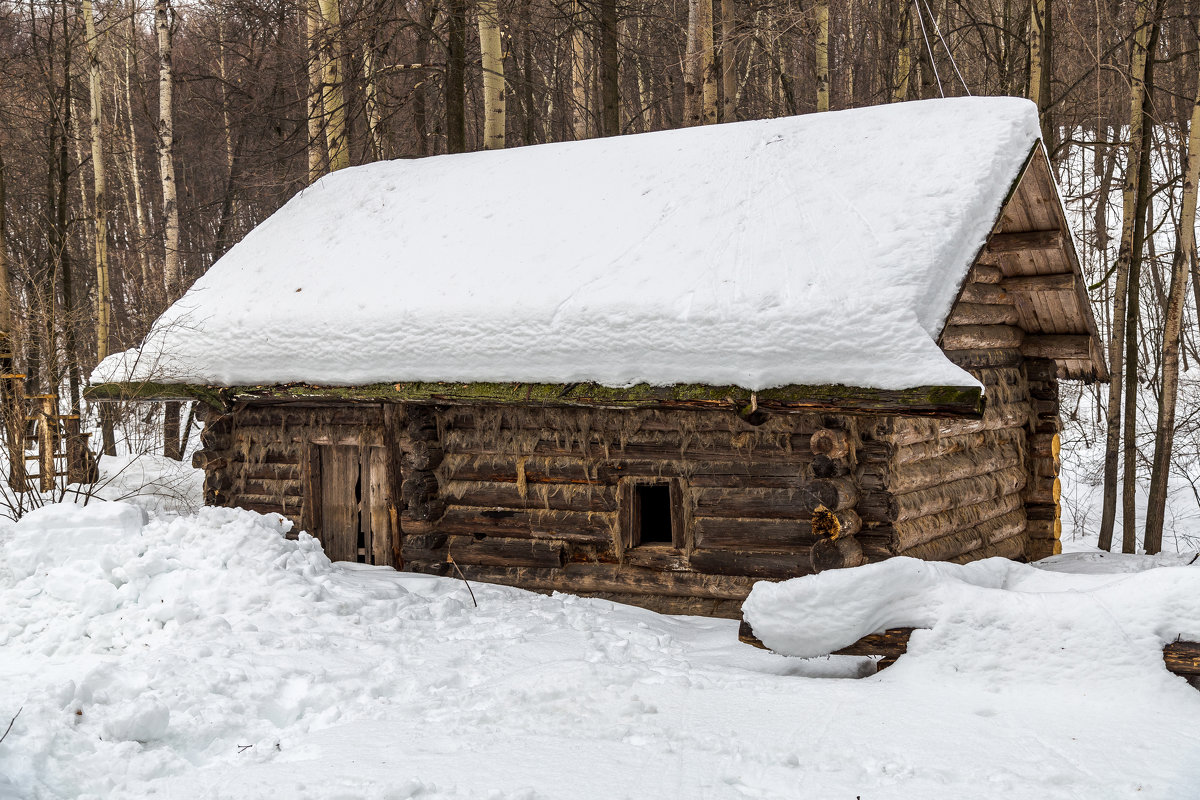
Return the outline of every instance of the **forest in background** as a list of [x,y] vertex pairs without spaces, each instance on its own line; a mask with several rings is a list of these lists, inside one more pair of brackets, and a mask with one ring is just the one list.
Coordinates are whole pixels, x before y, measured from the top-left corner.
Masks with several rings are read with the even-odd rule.
[[[373,161],[606,136],[965,94],[1027,96],[1039,105],[1044,138],[1069,208],[1113,376],[1112,384],[1081,389],[1066,421],[1072,435],[1106,445],[1101,546],[1161,548],[1167,478],[1200,459],[1200,398],[1185,378],[1200,356],[1195,219],[1200,140],[1200,3],[1193,0],[765,0],[408,0],[156,0],[0,1],[0,333],[5,371],[24,373],[27,393],[56,393],[59,411],[98,419],[97,450],[116,451],[121,412],[153,423],[166,455],[180,457],[192,426],[177,404],[97,415],[80,396],[85,378],[101,357],[137,344],[157,315],[233,244],[305,186],[329,171]],[[1151,484],[1145,526],[1134,522],[1138,475]],[[482,187],[504,203],[503,187]]]

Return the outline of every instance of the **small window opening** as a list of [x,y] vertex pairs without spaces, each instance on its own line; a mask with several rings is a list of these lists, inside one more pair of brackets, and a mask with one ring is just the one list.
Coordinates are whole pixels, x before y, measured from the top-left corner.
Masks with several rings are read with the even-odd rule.
[[670,486],[666,484],[648,484],[635,486],[637,544],[673,544],[672,508]]

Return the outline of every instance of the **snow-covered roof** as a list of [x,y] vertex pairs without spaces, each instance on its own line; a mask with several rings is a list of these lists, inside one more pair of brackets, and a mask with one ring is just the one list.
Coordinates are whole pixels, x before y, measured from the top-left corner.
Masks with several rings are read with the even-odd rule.
[[899,389],[930,385],[977,386],[975,379],[947,359],[935,342],[967,271],[984,243],[1040,132],[1034,105],[1015,98],[956,98],[481,153],[376,163],[331,174],[303,191],[236,245],[157,321],[142,347],[103,361],[92,383],[137,380],[234,386],[300,382],[330,386],[415,381],[734,385],[753,390],[797,384]]

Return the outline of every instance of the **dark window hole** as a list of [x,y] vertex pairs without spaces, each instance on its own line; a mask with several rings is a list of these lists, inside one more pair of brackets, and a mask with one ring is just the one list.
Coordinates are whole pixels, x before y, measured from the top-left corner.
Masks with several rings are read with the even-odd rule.
[[660,543],[673,544],[672,527],[672,508],[669,484],[648,484],[635,486],[635,495],[637,506],[637,528],[639,544]]

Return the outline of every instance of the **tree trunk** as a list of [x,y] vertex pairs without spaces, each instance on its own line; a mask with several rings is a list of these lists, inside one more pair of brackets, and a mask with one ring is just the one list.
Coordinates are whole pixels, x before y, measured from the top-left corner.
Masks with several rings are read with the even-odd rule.
[[1143,194],[1139,189],[1140,165],[1142,161],[1145,86],[1151,23],[1151,0],[1138,0],[1135,16],[1135,29],[1130,78],[1131,92],[1129,121],[1130,145],[1126,166],[1123,192],[1122,231],[1117,260],[1112,329],[1109,352],[1110,378],[1104,473],[1104,495],[1098,547],[1105,550],[1111,549],[1115,519],[1122,412],[1127,307],[1131,266],[1135,253],[1134,233],[1139,217],[1139,200]]
[[829,0],[819,0],[815,8],[817,29],[816,40],[816,108],[818,112],[828,111],[830,107],[829,41]]
[[170,27],[170,0],[155,0],[155,18],[159,57],[159,108],[158,141],[160,176],[163,200],[164,240],[164,266],[167,301],[172,301],[183,293],[183,278],[180,266],[179,249],[180,232],[173,153],[173,86],[172,41]]
[[716,81],[714,56],[712,0],[689,0],[689,12],[684,84],[685,100],[684,124],[688,126],[715,123],[717,119],[716,110]]
[[737,93],[736,48],[734,41],[736,21],[734,0],[721,0],[721,26],[722,106],[721,122],[731,122],[736,120]]
[[911,68],[910,30],[911,26],[911,17],[909,6],[905,4],[901,13],[898,26],[898,43],[896,67],[893,82],[892,102],[902,102],[908,99]]
[[316,0],[303,0],[304,27],[307,47],[307,77],[308,89],[306,102],[307,110],[307,135],[308,183],[312,184],[323,175],[324,151],[324,143],[322,139],[322,129],[324,114],[322,102],[320,48],[321,29],[319,12],[316,5]]
[[621,134],[619,75],[618,31],[616,0],[599,0],[599,51],[598,55],[600,92],[600,136],[615,136]]
[[446,134],[446,148],[448,153],[461,153],[466,151],[465,114],[465,79],[466,57],[465,46],[466,36],[465,32],[467,11],[465,0],[450,0],[447,6],[447,61],[445,74]]
[[346,108],[342,78],[342,30],[338,0],[318,0],[322,26],[320,41],[322,87],[322,101],[324,113],[324,124],[330,172],[335,172],[350,165],[346,115]]
[[[93,172],[93,209],[96,286],[96,323],[97,363],[108,356],[111,331],[110,315],[111,301],[109,282],[109,263],[107,243],[107,200],[103,148],[101,67],[92,0],[83,0],[82,7],[84,15],[89,70],[91,153]],[[102,451],[107,455],[115,455],[115,437],[112,415],[108,413],[106,404],[101,404]]]
[[589,134],[588,115],[589,110],[586,53],[586,38],[584,28],[584,11],[581,4],[576,0],[572,7],[573,28],[571,42],[572,126],[575,140],[587,139]]
[[480,43],[483,92],[484,148],[490,150],[503,149],[505,145],[505,87],[502,38],[497,0],[477,0],[477,20]]
[[1172,268],[1164,325],[1162,349],[1162,384],[1159,402],[1144,543],[1147,554],[1156,554],[1161,551],[1165,512],[1165,506],[1174,436],[1179,377],[1180,340],[1189,273],[1196,266],[1196,239],[1195,232],[1198,185],[1200,181],[1200,81],[1191,114],[1178,236],[1179,244]]

